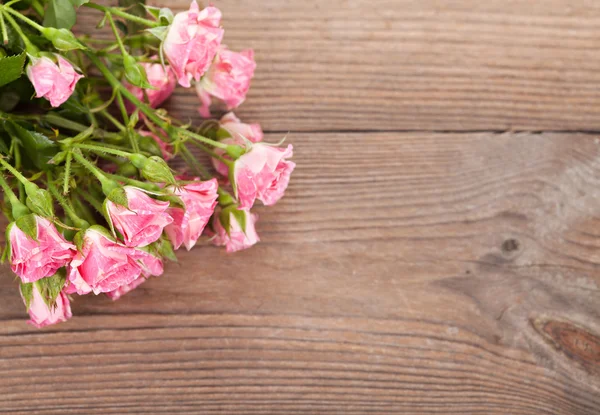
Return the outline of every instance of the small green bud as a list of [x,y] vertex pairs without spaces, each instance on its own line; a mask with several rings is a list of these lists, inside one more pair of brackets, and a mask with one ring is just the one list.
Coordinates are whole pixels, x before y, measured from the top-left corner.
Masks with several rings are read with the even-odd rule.
[[145,69],[141,66],[133,56],[128,54],[123,56],[123,61],[125,72],[125,76],[128,82],[133,85],[142,88],[152,88],[152,85],[148,83],[147,77]]
[[133,164],[129,163],[124,163],[119,166],[117,170],[117,174],[123,176],[128,177],[135,176],[139,173],[137,169]]
[[167,163],[160,157],[154,156],[148,157],[138,154],[132,154],[129,158],[133,165],[139,169],[140,169],[141,175],[148,180],[154,183],[164,183],[174,185],[176,184],[174,177]]
[[85,49],[85,47],[79,42],[71,31],[65,28],[59,29],[51,27],[47,27],[42,31],[42,35],[52,42],[53,46],[60,51],[68,51],[78,49]]

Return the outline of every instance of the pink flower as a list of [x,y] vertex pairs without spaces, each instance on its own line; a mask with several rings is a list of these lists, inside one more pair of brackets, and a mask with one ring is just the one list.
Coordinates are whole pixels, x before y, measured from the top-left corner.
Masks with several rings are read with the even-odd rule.
[[257,143],[252,146],[249,151],[241,156],[234,164],[234,175],[236,195],[241,209],[250,209],[253,205],[256,198],[268,206],[275,204],[283,195],[288,185],[291,174],[296,164],[285,159],[293,156],[293,148],[291,144],[286,148],[273,147],[262,143]]
[[161,150],[162,156],[166,161],[170,160],[173,156],[172,151],[173,151],[172,146],[168,143],[162,140],[162,139],[152,132],[143,130],[138,130],[138,134],[147,137],[151,137],[159,146]]
[[208,7],[200,11],[198,5],[195,0],[191,3],[189,11],[178,13],[174,18],[163,45],[165,55],[173,69],[180,85],[188,88],[192,79],[199,81],[213,61],[221,42],[224,31],[220,26],[221,14],[220,10],[214,7]]
[[141,276],[128,284],[124,285],[113,291],[107,292],[105,293],[111,300],[116,301],[122,296],[133,290],[146,281],[146,277]]
[[72,94],[79,79],[83,76],[75,72],[73,66],[66,60],[60,56],[56,55],[59,64],[55,64],[49,57],[31,58],[31,62],[27,67],[27,74],[35,89],[37,98],[43,97],[50,101],[51,107],[58,107],[68,99]]
[[[262,141],[263,137],[263,131],[259,124],[247,124],[243,123],[237,118],[233,112],[229,112],[222,117],[219,125],[230,133],[231,137],[220,140],[225,144],[236,145],[245,145],[246,140],[255,143]],[[228,177],[229,171],[228,167],[225,163],[213,157],[211,160],[215,170],[223,176]],[[231,159],[225,152],[225,150],[218,148],[212,150],[217,154],[227,159]]]
[[107,201],[107,208],[115,229],[119,231],[123,236],[125,245],[132,247],[144,247],[154,242],[159,239],[165,227],[173,221],[170,215],[166,212],[169,206],[169,202],[155,200],[150,197],[140,189],[130,186],[125,186],[124,188],[128,201],[128,207],[118,205],[111,201]]
[[245,215],[246,228],[245,233],[232,212],[229,216],[229,232],[225,228],[221,222],[219,215],[215,215],[213,221],[213,227],[215,234],[212,240],[213,244],[226,247],[226,251],[230,253],[249,248],[255,244],[260,240],[255,229],[255,224],[258,219],[258,215],[245,211],[240,211],[241,214]]
[[172,187],[167,188],[167,190],[180,197],[185,206],[185,210],[180,208],[169,208],[168,213],[173,217],[174,221],[164,229],[177,250],[183,243],[188,251],[195,245],[206,225],[214,211],[217,201],[218,194],[217,193],[218,184],[216,179],[212,179],[204,182],[198,180],[178,188]]
[[234,139],[247,140],[251,141],[253,143],[261,142],[263,138],[263,131],[259,124],[255,123],[251,124],[242,123],[233,112],[229,112],[220,119],[220,125],[229,132]]
[[[65,321],[72,317],[71,309],[69,300],[67,296],[64,292],[60,292],[56,300],[54,305],[50,306],[47,304],[42,295],[39,288],[38,283],[34,283],[32,288],[31,299],[27,310],[30,316],[28,323],[38,328]],[[23,301],[26,302],[22,294]]]
[[[156,108],[161,105],[164,101],[170,97],[174,90],[177,82],[175,75],[167,65],[164,69],[162,64],[158,63],[154,63],[142,62],[141,64],[146,71],[148,82],[156,89],[144,89],[128,84],[127,89],[133,93],[140,101],[149,103],[152,108]],[[128,109],[131,113],[135,109],[133,103],[127,102]],[[150,59],[158,58],[155,56]]]
[[81,295],[91,292],[98,294],[102,292],[113,292],[132,283],[143,276],[160,275],[163,271],[162,260],[144,251],[122,245],[112,240],[101,231],[92,227],[87,230],[83,237],[82,249],[77,254],[70,264],[68,271],[68,278],[70,285],[67,292],[76,292]]
[[200,114],[204,117],[210,117],[210,112],[211,96],[220,99],[225,105],[228,110],[238,107],[245,99],[256,67],[253,50],[246,50],[239,53],[233,52],[229,50],[225,47],[221,47],[213,64],[201,82],[197,84],[197,93],[201,101]]
[[75,254],[76,247],[72,244],[66,241],[51,222],[39,216],[34,216],[37,228],[37,238],[34,240],[20,229],[14,223],[10,225],[9,236],[11,251],[11,268],[14,273],[20,277],[24,283],[34,282],[48,276],[54,275],[58,269],[64,266],[72,259]]

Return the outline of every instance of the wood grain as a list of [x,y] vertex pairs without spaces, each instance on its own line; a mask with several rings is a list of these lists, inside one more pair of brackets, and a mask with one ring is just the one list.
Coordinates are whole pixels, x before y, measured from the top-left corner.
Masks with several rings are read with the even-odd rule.
[[72,321],[40,331],[27,327],[14,280],[6,269],[0,279],[0,412],[15,414],[118,414],[123,413],[176,414],[511,414],[594,415],[600,412],[600,253],[600,140],[590,134],[547,134],[324,133],[292,135],[298,167],[286,198],[271,209],[258,209],[261,245],[232,256],[208,245],[180,255],[181,265],[169,264],[166,275],[150,281],[115,303],[103,297],[77,298]]
[[[255,48],[258,68],[248,100],[238,111],[241,118],[262,123],[267,131],[435,130],[600,130],[600,2],[587,0],[550,0],[538,1],[516,0],[394,0],[262,1],[216,0],[215,4],[224,11],[225,43],[233,49]],[[198,101],[193,91],[179,89],[171,101],[172,108],[186,119],[197,114]],[[79,25],[85,29],[93,27],[100,18],[97,12],[85,9]],[[184,10],[189,6],[189,0],[152,0],[153,4]]]

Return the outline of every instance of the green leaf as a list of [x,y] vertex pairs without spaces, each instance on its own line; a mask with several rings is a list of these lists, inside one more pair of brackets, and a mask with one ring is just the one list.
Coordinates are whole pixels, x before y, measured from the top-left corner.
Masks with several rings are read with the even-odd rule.
[[50,27],[70,29],[76,23],[76,14],[74,6],[71,0],[49,0],[45,14],[43,24],[46,27]]
[[29,131],[13,121],[5,123],[5,127],[9,134],[18,138],[28,157],[35,166],[39,169],[46,170],[50,167],[48,163],[56,154],[59,150],[57,144],[44,135],[34,131]]
[[178,262],[177,258],[173,249],[173,247],[170,241],[164,238],[161,238],[156,242],[157,252],[159,256],[167,259],[174,262]]
[[169,27],[167,26],[160,26],[152,28],[145,30],[150,33],[160,40],[163,41],[165,40]]
[[23,72],[24,63],[26,58],[26,53],[20,53],[22,54],[6,57],[0,58],[0,86],[5,85],[19,78]]
[[37,240],[37,222],[35,217],[32,213],[18,218],[15,222],[15,226],[16,226],[27,235],[31,237],[33,240]]
[[5,232],[5,245],[0,262],[4,263],[10,260],[11,254],[10,233],[11,230],[14,225],[15,227],[15,223],[13,222],[8,225]]
[[70,0],[74,7],[77,8],[84,4],[89,3],[90,0]]
[[33,283],[21,283],[20,286],[20,291],[25,303],[27,311],[28,310],[29,310],[33,296]]
[[161,24],[162,25],[167,26],[171,24],[174,18],[173,12],[168,8],[161,8],[159,14],[159,20]]
[[63,267],[52,276],[42,279],[38,281],[40,285],[41,291],[44,299],[51,308],[54,305],[57,298],[60,293],[64,287],[66,280],[66,273]]

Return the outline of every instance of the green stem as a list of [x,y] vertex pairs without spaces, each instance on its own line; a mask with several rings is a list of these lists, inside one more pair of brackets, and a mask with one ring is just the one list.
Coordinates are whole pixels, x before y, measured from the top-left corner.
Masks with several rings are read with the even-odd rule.
[[104,194],[107,195],[113,190],[120,186],[116,182],[108,178],[103,171],[98,168],[88,160],[81,154],[77,152],[73,152],[73,157],[81,164],[85,167],[100,181]]
[[122,55],[124,57],[128,55],[128,53],[125,48],[114,21],[111,12],[107,11],[105,14],[109,23],[111,27],[116,40]]
[[210,139],[198,134],[191,132],[192,131],[182,129],[181,132],[185,135],[203,143],[219,148],[224,149],[229,152],[230,147],[239,147],[237,146],[232,146],[216,141]]
[[127,177],[119,175],[114,174],[110,174],[110,177],[115,180],[126,183],[126,184],[141,188],[153,192],[160,192],[161,188],[158,186],[151,183],[141,181]]
[[63,184],[63,193],[64,195],[68,194],[69,188],[69,184],[71,168],[72,157],[72,153],[73,152],[69,151],[66,156],[65,167],[64,177]]
[[[37,55],[39,51],[37,47],[33,45],[29,39],[24,33],[18,23],[14,20],[10,14],[4,14],[4,16],[9,22],[22,39],[25,45],[26,52],[32,55]],[[6,10],[11,10],[4,8],[0,12],[2,13]]]
[[192,154],[186,146],[183,143],[180,148],[181,150],[181,155],[184,159],[186,163],[189,167],[193,169],[196,175],[203,179],[206,177],[210,176],[206,170],[201,164]]
[[232,161],[227,159],[216,153],[200,143],[195,141],[191,141],[192,144],[199,148],[203,151],[210,155],[211,157],[215,158],[230,167],[234,164],[233,163]]
[[100,71],[114,89],[118,89],[122,94],[126,98],[130,101],[153,122],[165,131],[169,135],[170,131],[174,130],[211,146],[224,149],[235,158],[239,157],[241,154],[239,146],[232,146],[216,141],[210,139],[182,128],[173,127],[157,116],[155,110],[141,101],[124,86],[112,73],[97,56],[87,50],[86,54],[90,60]]
[[46,183],[48,188],[52,194],[56,199],[62,207],[65,212],[70,218],[72,220],[76,227],[85,229],[89,227],[89,223],[83,219],[78,216],[74,210],[67,201],[60,193],[52,182],[52,176],[50,172],[47,172],[47,181]]
[[43,17],[44,15],[44,8],[42,4],[37,0],[34,0],[32,3],[32,8],[37,12],[39,16]]
[[98,213],[103,214],[103,208],[102,203],[97,200],[96,199],[93,195],[86,191],[80,188],[76,188],[75,191],[77,193],[87,202],[91,204]]
[[[21,155],[20,151],[19,146],[17,143],[13,148],[13,153],[15,160],[15,168],[18,170],[22,169],[21,168]],[[23,183],[19,182],[19,198],[22,202],[25,201],[25,189]]]
[[85,144],[79,143],[74,145],[79,148],[96,152],[101,153],[106,153],[118,156],[118,157],[129,158],[132,154],[127,152],[115,149],[108,147]]
[[5,193],[9,198],[9,200],[12,204],[17,203],[21,203],[19,199],[14,192],[6,180],[6,179],[2,173],[0,173],[0,185],[3,189]]
[[22,183],[25,185],[31,182],[26,178],[11,165],[7,162],[4,159],[0,158],[0,164],[14,176]]
[[128,114],[123,97],[120,91],[117,91],[116,96],[122,115],[123,119],[127,125],[126,133],[133,151],[135,153],[139,153],[140,149],[138,144],[133,134],[132,133],[130,124],[131,124],[129,115]]
[[[82,132],[86,131],[89,127],[58,115],[54,113],[49,113],[38,118],[42,121],[45,121],[53,125],[58,127],[62,127],[70,130],[78,132]],[[105,138],[116,138],[118,134],[110,132],[100,129],[94,129],[94,137]]]
[[3,44],[6,45],[7,45],[9,41],[8,34],[6,26],[4,19],[3,13],[0,12],[0,29],[2,34]]
[[112,123],[115,127],[121,131],[125,131],[125,126],[108,112],[106,109],[104,109],[99,112],[103,116]]
[[2,7],[2,11],[3,10],[11,14],[20,19],[29,25],[41,32],[43,32],[45,28],[36,22],[22,14],[10,8],[8,4],[7,4]]
[[115,15],[139,24],[151,27],[156,27],[160,25],[160,23],[155,21],[150,20],[137,16],[128,13],[118,8],[112,7],[108,7],[93,3],[85,3],[84,6],[98,10]]

